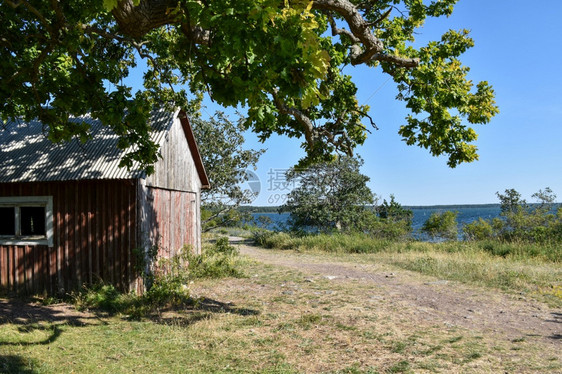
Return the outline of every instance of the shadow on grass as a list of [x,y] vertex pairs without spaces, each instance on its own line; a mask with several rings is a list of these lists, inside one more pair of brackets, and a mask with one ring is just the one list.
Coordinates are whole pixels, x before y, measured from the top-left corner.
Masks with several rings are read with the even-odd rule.
[[253,315],[257,315],[261,313],[258,310],[245,308],[240,308],[230,303],[223,303],[216,300],[210,299],[202,299],[195,305],[195,309],[200,310],[216,313],[224,313],[235,314],[244,316]]
[[[122,314],[118,311],[125,308],[113,308],[109,310],[100,308],[92,308],[87,312],[77,311],[72,305],[63,303],[47,306],[36,303],[34,299],[0,299],[0,326],[6,324],[16,325],[19,333],[26,334],[38,331],[48,333],[48,337],[39,341],[29,342],[8,342],[0,338],[0,345],[46,345],[54,342],[62,333],[60,326],[64,325],[79,327],[109,324],[102,319]],[[149,312],[144,315],[134,317],[122,315],[132,320],[144,319],[156,323],[171,323],[183,326],[189,326],[201,320],[212,318],[215,314],[234,314],[242,316],[253,316],[261,314],[259,310],[239,307],[231,303],[226,303],[208,298],[201,298],[197,299],[190,299],[188,303],[160,308],[154,313]]]
[[253,309],[238,307],[230,303],[224,303],[216,300],[205,298],[197,299],[193,304],[183,308],[173,307],[161,312],[157,315],[148,318],[156,323],[171,324],[186,327],[202,320],[208,320],[219,314],[234,314],[242,316],[252,316],[259,315],[260,311]]
[[0,325],[9,324],[16,325],[19,333],[24,334],[31,333],[35,331],[44,331],[50,335],[43,340],[32,342],[8,342],[0,339],[0,345],[45,345],[54,342],[61,334],[60,325],[80,326],[84,326],[103,323],[94,315],[79,312],[75,310],[70,306],[66,304],[58,304],[50,306],[41,305],[29,299],[0,299]]
[[71,325],[74,326],[84,326],[90,324],[92,320],[100,321],[96,316],[76,311],[73,307],[67,304],[58,304],[47,306],[36,303],[34,299],[0,299],[0,325],[10,323],[10,324],[27,325],[39,322],[46,322]]
[[0,355],[0,372],[8,374],[31,374],[37,372],[29,368],[30,364],[29,360],[16,355]]

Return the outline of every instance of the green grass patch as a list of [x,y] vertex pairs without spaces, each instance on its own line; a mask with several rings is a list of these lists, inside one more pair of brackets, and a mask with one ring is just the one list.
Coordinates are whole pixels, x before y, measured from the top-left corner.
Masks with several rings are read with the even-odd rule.
[[[286,268],[262,264],[255,261],[241,261],[236,265],[239,272],[250,276],[238,278],[191,278],[189,288],[196,303],[161,308],[156,318],[127,319],[120,313],[84,313],[80,315],[66,314],[60,305],[31,305],[17,315],[9,313],[0,315],[0,373],[120,373],[143,372],[172,373],[330,373],[507,372],[560,372],[561,367],[555,347],[541,343],[539,338],[528,336],[523,340],[504,339],[486,330],[475,333],[459,327],[451,328],[415,317],[411,310],[386,302],[372,302],[373,287],[371,282],[337,281],[314,277],[314,282],[306,281],[310,275]],[[389,261],[395,256],[410,256],[424,258],[434,253],[430,250],[419,252],[408,249],[401,253],[380,251],[376,256],[364,254],[329,254],[335,258],[346,258],[356,262]],[[114,310],[129,297],[103,287],[86,297],[94,300],[88,302]],[[17,311],[22,303],[0,300],[2,310]],[[444,254],[448,256],[462,254],[458,251]],[[323,260],[323,256],[305,255]]]
[[187,251],[171,259],[167,259],[163,265],[168,271],[154,274],[150,288],[141,296],[121,293],[112,285],[100,284],[91,286],[70,295],[70,300],[78,310],[97,310],[112,314],[121,314],[126,315],[133,319],[139,319],[159,312],[163,309],[177,308],[196,305],[199,301],[190,297],[189,283],[199,279],[217,279],[227,277],[240,277],[244,276],[241,269],[245,260],[238,256],[238,251],[234,246],[230,245],[227,237],[220,237],[213,243],[205,243],[201,254],[197,254]]
[[507,291],[529,294],[554,306],[562,306],[562,246],[534,243],[505,243],[498,241],[480,241],[460,242],[454,241],[437,243],[409,241],[396,241],[382,240],[359,234],[327,234],[295,236],[285,233],[265,233],[258,241],[267,248],[284,249],[291,249],[299,251],[324,252],[340,255],[351,254],[358,255],[353,261],[385,263],[397,267],[444,279],[457,281],[501,289]]

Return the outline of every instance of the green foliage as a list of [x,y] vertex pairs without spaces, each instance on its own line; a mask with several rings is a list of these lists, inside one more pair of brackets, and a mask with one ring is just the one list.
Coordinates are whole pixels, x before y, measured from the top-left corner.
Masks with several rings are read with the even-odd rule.
[[374,203],[373,194],[365,183],[370,179],[359,172],[362,161],[348,157],[342,157],[330,162],[324,162],[313,165],[304,170],[292,169],[287,174],[287,182],[298,180],[298,186],[288,194],[287,202],[280,210],[290,212],[289,224],[293,230],[315,230],[320,232],[341,231],[355,231],[363,228],[366,211],[365,205]]
[[539,259],[555,263],[562,263],[562,248],[556,243],[541,243],[519,242],[509,242],[497,240],[483,240],[476,243],[482,250],[496,256],[521,260],[530,258]]
[[497,193],[501,206],[501,213],[502,219],[485,220],[481,219],[465,226],[463,230],[467,240],[483,240],[495,238],[505,241],[512,242],[558,243],[562,242],[562,206],[555,209],[554,202],[557,196],[547,187],[531,196],[537,200],[536,204],[529,205],[515,189],[507,189],[504,194]]
[[467,240],[477,240],[479,241],[494,238],[494,226],[487,220],[480,218],[478,220],[464,225],[463,230],[464,238]]
[[204,232],[214,228],[234,225],[249,217],[235,210],[242,204],[249,203],[257,196],[249,189],[241,187],[250,178],[249,169],[255,169],[257,161],[264,150],[252,150],[244,149],[244,138],[243,133],[245,129],[241,122],[235,123],[231,122],[223,113],[218,112],[209,121],[196,117],[191,120],[194,133],[197,139],[202,159],[209,179],[210,189],[203,190],[201,195],[203,212],[202,221]]
[[400,240],[404,240],[408,239],[412,231],[411,224],[406,220],[399,220],[379,219],[375,219],[371,224],[365,232],[376,238],[383,239],[393,240],[395,241]]
[[251,213],[235,209],[235,207],[231,205],[227,205],[219,206],[220,204],[211,203],[211,204],[203,206],[201,209],[201,214],[203,225],[202,231],[206,232],[216,228],[223,228],[244,227],[245,224],[253,220]]
[[255,223],[258,228],[262,228],[264,229],[271,225],[272,225],[273,221],[269,216],[261,215],[257,217],[257,220],[255,220]]
[[495,193],[500,201],[501,209],[502,214],[505,215],[511,213],[515,213],[523,209],[528,209],[528,206],[525,200],[521,198],[521,194],[514,189],[506,189],[505,194],[501,194],[498,192]]
[[458,212],[448,211],[443,212],[435,212],[431,214],[431,215],[422,226],[421,231],[428,234],[434,238],[441,238],[447,240],[457,240],[458,230],[457,218]]
[[277,249],[283,249],[316,250],[328,252],[359,253],[377,253],[386,249],[391,243],[391,241],[382,239],[374,238],[369,235],[358,233],[311,234],[302,235],[298,235],[287,233],[276,233],[271,232],[254,237],[257,244],[266,248]]
[[371,223],[369,229],[365,231],[379,238],[385,238],[393,240],[404,239],[410,235],[412,230],[413,211],[403,208],[402,205],[395,200],[395,196],[391,194],[389,203],[385,198],[382,203],[375,208],[376,215],[380,218]]
[[83,310],[93,308],[100,309],[109,313],[117,313],[125,310],[124,305],[130,305],[132,298],[131,296],[122,294],[113,285],[97,284],[88,288],[84,288],[82,292],[74,294],[72,296],[73,301],[78,310]]
[[291,239],[295,236],[288,233],[282,232],[276,232],[265,230],[256,230],[254,233],[252,238],[257,245],[265,248],[286,249],[294,247],[291,241]]
[[[342,253],[416,253],[424,254],[429,252],[450,253],[455,253],[469,257],[475,254],[484,253],[499,258],[507,258],[514,261],[546,262],[556,264],[562,262],[562,248],[556,244],[523,243],[519,242],[509,243],[496,240],[488,240],[469,242],[448,241],[436,243],[411,241],[399,241],[375,238],[370,235],[357,233],[347,234],[339,234],[296,235],[288,233],[277,233],[269,232],[256,238],[256,244],[266,248],[286,250],[290,249],[299,250],[309,250]],[[434,265],[436,260],[421,256],[417,259],[419,267],[430,267]]]
[[205,278],[238,277],[243,275],[239,269],[238,250],[230,245],[227,237],[220,237],[212,246],[207,246],[201,255],[194,254],[189,247],[185,247],[179,254],[169,259],[161,259],[158,268],[152,275],[152,282],[149,289],[141,296],[120,293],[113,285],[99,284],[86,288],[70,296],[78,309],[97,309],[112,314],[118,313],[127,315],[131,318],[138,319],[156,313],[165,308],[175,308],[193,304],[198,302],[190,297],[189,285],[194,279]]
[[413,211],[403,208],[402,205],[395,200],[395,197],[392,193],[390,196],[390,203],[385,198],[382,204],[376,207],[377,214],[381,219],[385,219],[395,221],[406,221],[411,226],[413,215]]
[[[447,155],[450,167],[477,159],[476,147],[472,143],[477,136],[471,125],[488,123],[497,112],[492,87],[485,81],[474,84],[468,76],[469,68],[462,65],[459,57],[474,44],[466,30],[446,31],[440,39],[418,48],[412,47],[427,17],[449,17],[457,0],[444,0],[428,2],[406,0],[365,2],[349,0],[303,1],[238,0],[234,1],[147,1],[144,6],[134,7],[141,0],[53,1],[0,1],[0,28],[2,56],[0,63],[0,116],[3,122],[10,118],[39,119],[46,124],[46,132],[52,141],[65,141],[75,136],[84,141],[90,136],[88,124],[68,120],[89,113],[120,136],[119,148],[128,151],[121,164],[130,168],[136,161],[149,172],[159,156],[158,146],[151,140],[148,118],[152,109],[162,107],[170,110],[179,105],[195,116],[205,92],[219,105],[248,108],[244,128],[253,130],[262,141],[274,134],[303,139],[307,155],[302,164],[332,159],[334,154],[350,154],[355,147],[363,143],[373,122],[369,116],[369,108],[358,104],[356,84],[346,72],[349,65],[365,65],[394,79],[399,92],[398,97],[410,112],[399,132],[407,144],[426,148],[434,155]],[[135,92],[127,80],[144,64],[143,89]]]
[[188,272],[190,279],[206,278],[239,277],[243,275],[238,268],[238,251],[234,246],[230,245],[227,237],[219,237],[213,245],[204,247],[201,255],[190,253],[188,260]]

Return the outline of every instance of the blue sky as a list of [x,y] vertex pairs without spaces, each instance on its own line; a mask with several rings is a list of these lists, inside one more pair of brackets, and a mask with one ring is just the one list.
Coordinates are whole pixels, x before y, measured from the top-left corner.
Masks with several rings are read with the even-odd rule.
[[[379,127],[357,151],[366,161],[361,171],[371,179],[369,186],[379,197],[388,198],[391,193],[404,205],[462,204],[497,203],[495,192],[515,187],[529,202],[534,192],[549,186],[562,199],[562,122],[562,2],[555,0],[544,0],[534,3],[516,0],[460,0],[452,16],[445,19],[429,20],[421,31],[420,40],[437,40],[446,29],[469,29],[476,46],[462,56],[462,62],[472,68],[468,77],[475,82],[486,80],[493,85],[500,112],[489,124],[475,127],[479,137],[477,144],[481,160],[452,169],[447,167],[445,157],[434,158],[424,149],[407,146],[396,132],[407,114],[402,103],[395,100],[396,90],[394,83],[378,71],[364,68],[356,68],[348,70],[358,85],[358,100],[371,106],[370,113]],[[299,141],[276,136],[269,139],[263,144],[258,142],[253,134],[247,134],[248,147],[266,148],[256,172],[262,183],[262,191],[252,205],[268,205],[281,199],[286,191],[272,185],[270,171],[293,166],[303,154]]]
[[[394,194],[399,202],[405,205],[468,204],[497,203],[496,192],[515,187],[529,202],[533,193],[548,186],[558,195],[558,202],[562,200],[562,62],[562,0],[543,0],[533,3],[520,0],[460,0],[450,18],[428,20],[418,36],[420,42],[436,40],[448,29],[469,29],[476,45],[460,58],[471,70],[468,76],[475,83],[486,79],[494,88],[500,112],[489,124],[476,126],[480,160],[451,169],[447,166],[445,157],[433,158],[426,150],[406,145],[397,133],[407,114],[403,103],[395,100],[397,92],[395,84],[378,70],[361,67],[347,70],[358,86],[358,101],[371,106],[370,114],[379,128],[370,135],[364,145],[356,150],[365,161],[361,172],[370,177],[369,187],[380,197],[388,199],[390,194]],[[265,148],[266,152],[260,159],[256,173],[261,181],[261,193],[252,205],[279,205],[288,191],[279,187],[282,180],[270,176],[293,166],[303,155],[299,140],[273,136],[264,143],[259,143],[253,133],[246,133],[247,148]],[[233,113],[232,109],[223,109],[208,101],[204,116],[218,110]],[[130,76],[132,80],[140,83],[139,76]]]

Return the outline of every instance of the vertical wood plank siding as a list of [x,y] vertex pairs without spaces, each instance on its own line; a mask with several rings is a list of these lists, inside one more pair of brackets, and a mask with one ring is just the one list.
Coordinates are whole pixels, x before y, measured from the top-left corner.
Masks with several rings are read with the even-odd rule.
[[54,244],[52,248],[42,245],[0,245],[0,291],[7,293],[56,293],[78,288],[82,285],[100,281],[111,283],[123,291],[128,291],[137,277],[132,265],[132,251],[136,246],[137,219],[136,214],[137,183],[132,180],[100,180],[91,181],[44,182],[38,183],[8,183],[0,184],[0,196],[53,196],[53,216]]
[[197,250],[197,238],[192,231],[192,226],[185,223],[195,219],[195,213],[192,207],[192,203],[196,198],[196,194],[187,192],[168,190],[156,188],[150,188],[154,197],[152,231],[152,243],[158,243],[161,257],[169,258],[177,254],[180,249],[186,245],[190,246],[192,250]]
[[139,203],[141,203],[138,216],[142,221],[139,227],[139,236],[145,249],[155,245],[158,247],[158,258],[169,258],[177,254],[180,249],[187,245],[194,252],[200,252],[200,242],[197,227],[193,222],[198,222],[198,216],[197,205],[198,197],[196,193],[163,189],[146,186],[139,186]]

